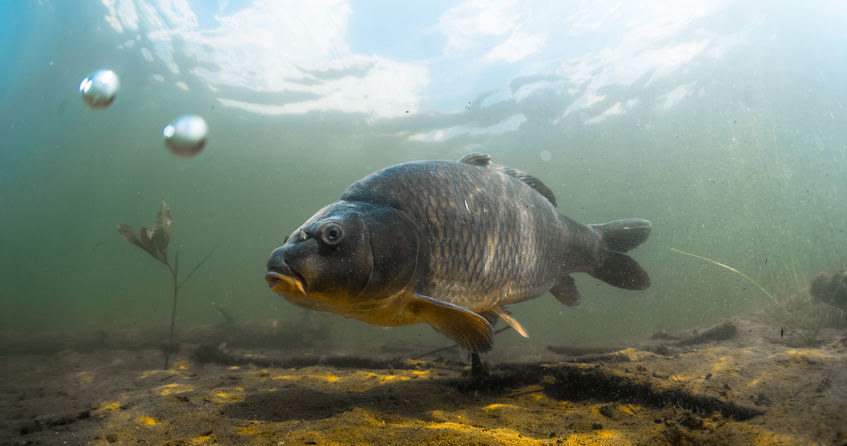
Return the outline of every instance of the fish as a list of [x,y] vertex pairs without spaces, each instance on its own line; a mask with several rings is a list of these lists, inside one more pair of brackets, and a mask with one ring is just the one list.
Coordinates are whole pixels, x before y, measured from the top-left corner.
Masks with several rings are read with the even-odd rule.
[[648,239],[652,224],[646,219],[628,218],[601,224],[583,225],[557,211],[557,202],[551,190],[541,180],[522,171],[496,164],[488,154],[472,153],[456,161],[433,160],[405,162],[379,170],[350,185],[335,202],[322,208],[286,238],[269,256],[265,278],[271,290],[297,306],[336,314],[385,327],[426,323],[470,352],[489,352],[493,343],[492,325],[500,319],[526,338],[529,334],[505,307],[550,293],[566,306],[578,305],[581,297],[571,274],[583,272],[620,289],[643,290],[650,286],[649,276],[635,260],[625,254]]

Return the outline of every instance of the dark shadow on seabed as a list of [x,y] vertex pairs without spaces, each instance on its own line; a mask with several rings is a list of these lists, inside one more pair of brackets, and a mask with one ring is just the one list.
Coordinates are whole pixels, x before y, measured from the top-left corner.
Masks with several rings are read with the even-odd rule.
[[482,398],[509,397],[516,389],[526,386],[539,386],[543,393],[554,400],[575,402],[582,401],[635,404],[658,408],[667,406],[691,411],[693,416],[710,416],[713,412],[740,422],[762,414],[761,410],[741,406],[712,397],[694,394],[681,388],[663,388],[652,383],[647,379],[636,379],[616,374],[599,366],[588,368],[573,364],[546,364],[500,364],[485,377],[466,376],[423,381],[404,381],[380,386],[359,392],[347,391],[343,393],[323,392],[293,384],[286,385],[279,391],[271,393],[258,392],[248,395],[244,401],[229,405],[224,411],[224,415],[236,418],[270,421],[311,420],[330,418],[353,407],[361,407],[386,413],[435,422],[428,414],[446,406],[456,410],[477,406]]

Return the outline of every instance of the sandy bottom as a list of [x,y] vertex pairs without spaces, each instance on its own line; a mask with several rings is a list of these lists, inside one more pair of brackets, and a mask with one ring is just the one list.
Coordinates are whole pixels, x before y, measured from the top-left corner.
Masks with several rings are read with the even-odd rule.
[[0,358],[0,444],[257,444],[316,445],[369,444],[502,444],[506,445],[663,444],[847,444],[847,330],[830,328],[816,333],[815,348],[803,348],[778,328],[740,319],[686,333],[660,334],[627,347],[590,349],[551,345],[548,361],[499,362],[495,354],[487,358],[488,376],[471,377],[465,364],[454,360],[417,361],[390,354],[375,358],[356,358],[339,354],[256,349],[224,350],[214,346],[184,345],[167,370],[152,368],[163,360],[161,350],[100,349],[84,353],[72,351],[40,355],[6,354]]

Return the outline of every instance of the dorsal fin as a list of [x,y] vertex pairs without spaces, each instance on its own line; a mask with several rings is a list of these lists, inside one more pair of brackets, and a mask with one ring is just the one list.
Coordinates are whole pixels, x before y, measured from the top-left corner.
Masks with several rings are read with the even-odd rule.
[[499,165],[491,162],[492,157],[488,154],[476,153],[471,153],[459,159],[458,162],[481,167],[493,167],[508,175],[513,177],[525,183],[538,192],[556,207],[557,202],[553,193],[541,180],[522,171],[512,168]]
[[471,153],[464,156],[458,160],[459,163],[463,163],[477,166],[482,167],[486,167],[490,165],[492,157],[488,154],[476,153]]
[[553,193],[542,181],[535,177],[516,169],[507,167],[502,167],[501,170],[508,175],[512,176],[524,182],[537,191],[556,207],[557,206],[557,202]]

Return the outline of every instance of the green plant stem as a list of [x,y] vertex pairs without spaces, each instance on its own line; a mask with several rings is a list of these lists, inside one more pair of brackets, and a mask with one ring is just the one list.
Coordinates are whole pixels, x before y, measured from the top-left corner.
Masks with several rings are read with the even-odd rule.
[[781,304],[777,300],[773,295],[752,278],[740,271],[730,266],[705,257],[701,256],[674,248],[669,248],[674,252],[695,258],[711,263],[729,270],[744,278],[754,285],[759,289],[777,305],[787,316],[792,317],[792,314]]
[[171,320],[169,339],[165,355],[164,369],[168,369],[170,354],[174,347],[173,343],[175,326],[175,317],[178,299],[178,291],[185,283],[211,256],[217,248],[216,245],[189,273],[181,282],[178,277],[178,251],[175,253],[173,266],[169,261],[166,255],[161,258],[154,257],[164,264],[169,270],[171,274],[173,282],[173,298]]

